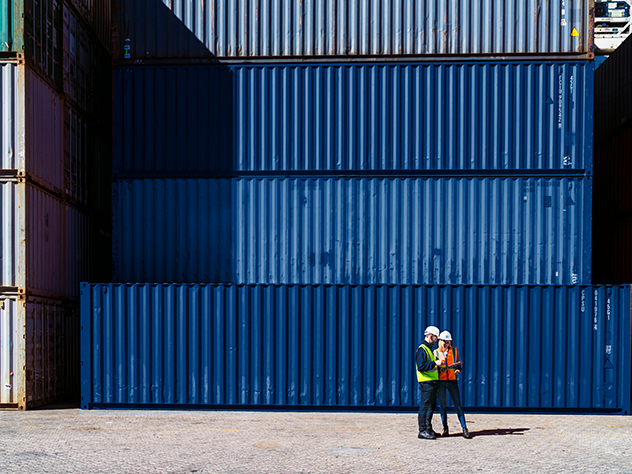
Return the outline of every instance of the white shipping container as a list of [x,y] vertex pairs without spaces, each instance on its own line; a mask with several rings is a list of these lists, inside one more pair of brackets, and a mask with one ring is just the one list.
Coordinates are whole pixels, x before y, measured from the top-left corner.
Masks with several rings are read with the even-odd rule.
[[18,405],[18,394],[21,394],[24,386],[23,373],[18,373],[18,367],[24,366],[24,361],[19,358],[25,354],[22,348],[24,339],[20,339],[18,308],[18,300],[17,295],[12,295],[0,294],[0,339],[3,343],[0,349],[0,405]]
[[24,203],[25,199],[26,185],[13,180],[0,180],[0,256],[1,272],[0,287],[5,287],[24,288],[26,284],[25,251],[25,234],[26,228]]
[[25,129],[24,116],[24,67],[11,63],[0,64],[0,104],[2,105],[0,113],[0,170],[14,170],[23,169],[25,165],[24,140]]

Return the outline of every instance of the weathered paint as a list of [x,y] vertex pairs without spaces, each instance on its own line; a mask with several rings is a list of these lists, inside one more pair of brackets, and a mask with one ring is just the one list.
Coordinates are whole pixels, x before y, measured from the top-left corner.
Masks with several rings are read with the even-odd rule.
[[578,1],[507,0],[502,2],[467,0],[448,2],[444,0],[334,0],[325,2],[312,0],[120,0],[117,13],[115,56],[123,60],[214,57],[223,58],[359,56],[534,54],[570,53],[587,55],[593,53],[593,2],[588,0]]
[[0,340],[3,344],[0,344],[0,404],[12,405],[17,407],[18,403],[18,398],[21,393],[24,386],[24,378],[23,371],[17,370],[22,367],[24,361],[20,359],[21,354],[23,358],[23,340],[20,336],[19,308],[17,295],[9,296],[5,294],[0,294]]
[[23,179],[18,182],[0,179],[0,239],[0,252],[1,274],[0,287],[12,287],[16,290],[26,288],[26,248],[24,244],[26,240],[26,193],[27,186]]
[[2,264],[0,287],[8,287],[32,294],[48,297],[78,299],[80,282],[91,279],[95,271],[92,264],[91,243],[92,222],[86,213],[62,201],[57,197],[31,184],[9,180],[0,182],[1,227],[0,232],[0,260]]
[[[58,193],[63,187],[63,167],[64,161],[62,155],[62,98],[36,74],[26,67],[26,92],[25,96],[26,108],[26,150],[27,166],[20,169],[26,170],[30,178],[34,179],[47,188],[56,190]],[[16,113],[15,120],[21,120]]]
[[[187,406],[270,407],[349,407],[412,409],[420,402],[412,357],[429,323],[451,331],[465,365],[460,381],[463,406],[480,410],[567,411],[630,414],[630,286],[607,287],[587,286],[273,286],[109,284],[83,284],[81,306],[81,407],[86,408],[116,406],[135,407]],[[552,347],[565,356],[551,356]]]
[[0,102],[2,106],[0,112],[0,170],[17,170],[25,168],[25,153],[24,149],[25,139],[25,67],[9,62],[0,65]]
[[389,171],[564,170],[592,172],[592,136],[593,66],[588,62],[533,62],[516,62],[311,65],[211,66],[172,66],[116,68],[114,75],[114,175],[190,175],[260,171]]
[[53,0],[0,0],[0,52],[9,52],[23,55],[28,65],[38,71],[41,75],[57,85],[61,85],[61,1]]
[[591,210],[591,180],[587,178],[439,178],[179,179],[146,179],[120,180],[113,182],[113,241],[114,281],[278,284],[589,284],[590,280]]
[[58,401],[70,399],[78,394],[79,384],[79,314],[78,305],[51,299],[21,296],[16,294],[0,293],[0,334],[3,343],[0,352],[0,373],[2,384],[0,388],[0,403],[22,409],[26,409]]

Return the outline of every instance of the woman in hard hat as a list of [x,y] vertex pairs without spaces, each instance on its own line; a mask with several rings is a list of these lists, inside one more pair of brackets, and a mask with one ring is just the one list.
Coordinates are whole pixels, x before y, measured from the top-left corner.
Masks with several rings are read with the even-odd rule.
[[463,437],[467,439],[472,439],[468,431],[463,411],[461,405],[459,389],[456,377],[460,372],[461,365],[459,360],[457,348],[452,347],[452,339],[451,334],[447,331],[442,331],[439,336],[439,341],[438,348],[433,352],[437,360],[444,361],[443,365],[439,366],[439,381],[437,391],[437,396],[439,400],[441,417],[443,425],[443,437],[449,436],[449,431],[447,419],[447,401],[446,392],[449,392],[451,398],[463,431]]

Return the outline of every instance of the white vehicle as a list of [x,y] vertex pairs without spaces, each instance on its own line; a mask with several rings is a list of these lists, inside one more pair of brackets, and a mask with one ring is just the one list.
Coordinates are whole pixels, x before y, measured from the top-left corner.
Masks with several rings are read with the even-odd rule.
[[621,0],[613,2],[595,2],[594,38],[595,50],[595,54],[608,54],[612,52],[629,36],[632,29],[632,0]]

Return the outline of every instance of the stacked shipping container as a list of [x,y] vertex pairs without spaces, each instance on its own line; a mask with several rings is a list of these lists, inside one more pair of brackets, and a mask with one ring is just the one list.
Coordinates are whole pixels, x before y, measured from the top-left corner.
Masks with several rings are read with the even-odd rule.
[[[109,38],[98,38],[72,4],[52,0],[46,1],[0,2],[1,26],[0,97],[2,108],[0,144],[1,233],[0,240],[2,271],[0,282],[0,336],[5,350],[0,355],[0,405],[24,409],[78,395],[79,281],[110,276],[102,270],[108,261],[94,255],[108,250],[107,240],[96,241],[95,235],[109,235],[110,207],[103,203],[110,200],[109,163],[111,107],[107,98],[111,93]],[[89,9],[107,8],[107,2],[90,2]]]
[[[149,404],[412,406],[419,402],[411,359],[425,323],[451,330],[473,366],[464,387],[468,407],[629,411],[629,348],[626,337],[614,343],[622,358],[608,358],[609,382],[596,381],[593,402],[551,390],[537,380],[529,383],[527,370],[508,370],[513,382],[504,387],[502,370],[484,365],[497,337],[510,336],[513,344],[503,345],[509,360],[519,360],[526,337],[537,338],[555,321],[561,338],[567,328],[586,327],[586,333],[570,331],[563,344],[571,353],[589,347],[588,360],[601,360],[613,346],[586,342],[599,335],[600,310],[587,318],[585,294],[617,294],[616,317],[607,317],[629,335],[629,287],[609,288],[573,287],[590,284],[592,181],[592,2],[505,2],[371,1],[352,2],[152,1],[121,0],[115,9],[114,137],[113,232],[114,282],[205,282],[215,286],[84,286],[82,293],[82,406]],[[566,294],[533,311],[525,309],[532,294]],[[367,380],[351,392],[345,381],[358,381],[355,362],[376,359],[365,367]],[[493,306],[470,304],[489,292],[498,296]],[[490,384],[496,398],[477,392],[479,383]],[[555,385],[567,384],[566,373],[555,372]],[[485,342],[467,339],[477,327]],[[174,347],[167,359],[160,357],[162,347]],[[425,293],[443,295],[438,299],[422,299]],[[443,292],[471,295],[453,299]]]

